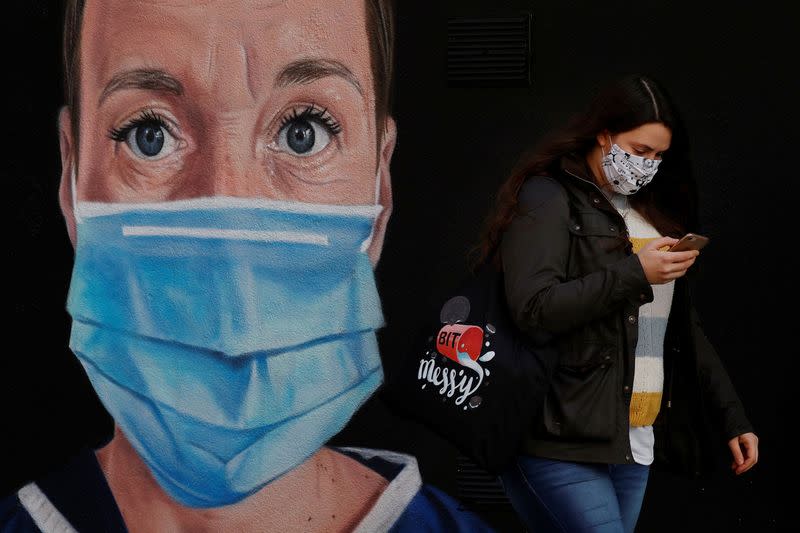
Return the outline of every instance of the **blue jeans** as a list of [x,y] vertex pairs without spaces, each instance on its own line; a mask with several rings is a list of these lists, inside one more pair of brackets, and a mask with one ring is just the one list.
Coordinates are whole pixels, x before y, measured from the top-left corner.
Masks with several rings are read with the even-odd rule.
[[641,508],[649,473],[649,466],[637,464],[610,464],[569,462],[525,455],[519,457],[500,477],[505,491],[518,515],[530,532],[571,532],[633,533]]

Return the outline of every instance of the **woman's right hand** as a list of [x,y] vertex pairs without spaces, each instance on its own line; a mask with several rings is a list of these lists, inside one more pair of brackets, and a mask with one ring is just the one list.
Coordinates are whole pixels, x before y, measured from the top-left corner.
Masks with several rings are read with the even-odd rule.
[[684,275],[689,267],[693,264],[700,252],[696,250],[690,250],[679,252],[662,251],[658,249],[667,246],[671,246],[679,240],[671,237],[662,237],[653,240],[644,245],[637,254],[649,283],[654,284],[664,284]]

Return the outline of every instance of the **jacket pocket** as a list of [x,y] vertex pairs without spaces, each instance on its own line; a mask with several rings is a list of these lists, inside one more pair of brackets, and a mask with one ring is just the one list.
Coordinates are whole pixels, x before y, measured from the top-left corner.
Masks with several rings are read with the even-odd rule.
[[630,242],[625,228],[601,212],[577,212],[572,215],[568,226],[571,238],[571,247],[567,273],[568,277],[580,277],[603,268],[627,255],[626,249]]
[[[575,334],[565,348],[560,350],[558,366],[579,371],[587,370],[595,366],[610,365],[615,362],[616,356],[617,346],[604,340],[587,338],[584,330]],[[610,333],[606,332],[602,332],[605,338],[609,338]]]
[[611,440],[615,434],[617,424],[616,347],[609,344],[578,342],[569,353],[563,353],[552,379],[551,386],[546,399],[543,419],[546,431],[549,435],[566,439]]
[[598,211],[587,212],[585,211],[577,211],[571,216],[569,230],[576,236],[591,236],[618,237],[625,234],[625,228],[611,219],[606,215]]

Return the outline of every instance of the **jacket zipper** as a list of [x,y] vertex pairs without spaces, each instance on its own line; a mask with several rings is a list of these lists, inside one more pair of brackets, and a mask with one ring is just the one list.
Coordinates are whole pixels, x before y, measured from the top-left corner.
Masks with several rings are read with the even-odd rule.
[[[617,210],[596,183],[589,181],[578,176],[565,168],[563,170],[575,178],[585,182],[589,183],[595,187],[600,194],[607,202],[611,206],[612,210],[622,222],[621,226],[625,229],[625,239],[629,242],[629,231],[626,223],[624,218]],[[624,329],[624,325],[620,330],[620,334],[621,336]],[[623,382],[624,380],[624,372],[623,374]]]
[[[678,351],[673,349],[673,353],[669,375],[669,379],[667,387],[667,396],[666,407],[671,409],[672,405],[671,401],[673,385],[673,378],[675,371],[675,364],[676,366],[675,358],[678,357]],[[625,229],[626,236],[628,233],[628,229],[624,219],[619,213],[596,183],[587,180],[578,176],[567,169],[563,169],[564,171],[577,179],[584,181],[595,187],[611,206],[613,210],[622,220],[622,224]]]
[[673,383],[673,378],[675,371],[675,362],[674,358],[677,357],[677,353],[673,348],[673,352],[670,371],[669,374],[669,378],[667,390],[667,397],[666,408],[672,408],[671,402]]
[[[672,353],[670,362],[669,379],[667,387],[667,398],[666,407],[671,409],[672,405],[671,400],[672,396],[674,376],[677,365],[677,359],[680,353],[680,346],[672,346],[671,349]],[[684,303],[688,298],[688,289],[684,289],[684,296],[683,294]],[[683,336],[686,338],[691,335],[690,331],[688,336]]]

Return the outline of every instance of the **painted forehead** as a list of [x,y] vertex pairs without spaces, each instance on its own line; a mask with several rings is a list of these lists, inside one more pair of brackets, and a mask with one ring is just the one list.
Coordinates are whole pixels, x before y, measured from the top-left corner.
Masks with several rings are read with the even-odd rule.
[[[239,75],[245,75],[252,89],[262,91],[275,84],[286,65],[301,58],[321,58],[351,74],[352,81],[366,91],[373,86],[364,0],[342,0],[256,1],[252,0],[193,2],[185,0],[89,0],[84,15],[81,52],[82,77],[86,85],[101,91],[110,78],[126,68],[161,68],[176,76],[207,87],[216,84],[221,91]],[[240,71],[231,73],[231,67]]]

